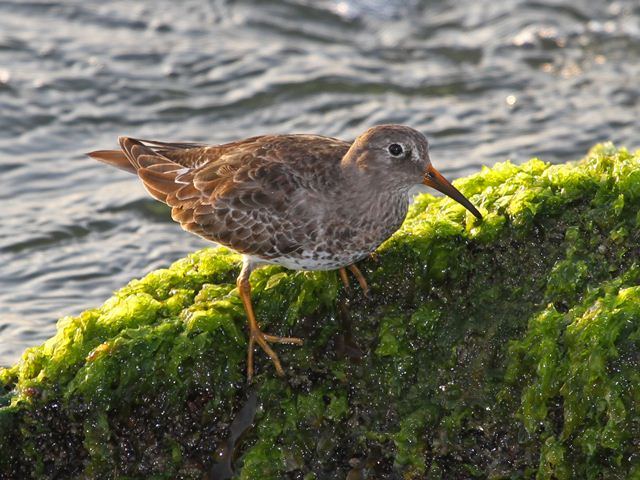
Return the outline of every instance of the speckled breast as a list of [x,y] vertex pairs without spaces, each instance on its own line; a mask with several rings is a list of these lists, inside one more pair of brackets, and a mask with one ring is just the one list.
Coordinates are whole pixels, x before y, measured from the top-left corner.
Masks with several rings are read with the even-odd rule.
[[404,193],[394,195],[382,195],[370,199],[363,205],[345,205],[332,211],[316,224],[315,230],[308,236],[309,240],[301,249],[285,254],[264,259],[271,263],[298,270],[332,270],[352,264],[365,258],[394,233],[402,224],[406,216],[409,204],[409,197]]

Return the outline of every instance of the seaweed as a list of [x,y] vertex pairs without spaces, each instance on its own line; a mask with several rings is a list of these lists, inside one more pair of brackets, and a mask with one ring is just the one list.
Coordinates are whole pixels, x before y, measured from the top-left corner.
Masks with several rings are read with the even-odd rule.
[[[26,350],[18,363],[0,371],[0,478],[221,478],[260,479],[533,478],[636,478],[640,471],[640,155],[605,144],[594,147],[583,160],[554,166],[536,159],[520,165],[503,162],[454,183],[485,215],[480,222],[450,199],[423,194],[416,199],[402,228],[360,266],[372,286],[372,300],[343,290],[335,272],[295,272],[272,266],[255,271],[251,278],[256,311],[265,330],[306,339],[303,347],[280,346],[278,351],[288,376],[279,379],[263,354],[256,357],[257,374],[251,387],[245,384],[246,341],[245,318],[234,282],[240,267],[239,256],[223,248],[204,249],[123,287],[101,307],[58,321],[57,334],[43,344]],[[256,403],[247,411],[252,394]]]

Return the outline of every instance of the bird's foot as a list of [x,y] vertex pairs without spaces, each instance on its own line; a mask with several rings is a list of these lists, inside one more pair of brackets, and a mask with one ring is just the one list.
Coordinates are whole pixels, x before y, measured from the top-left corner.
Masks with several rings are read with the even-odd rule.
[[254,371],[253,358],[253,348],[256,342],[270,358],[273,363],[277,373],[280,376],[284,376],[284,371],[282,367],[278,356],[269,344],[272,343],[291,344],[296,345],[303,345],[303,340],[295,337],[283,337],[267,334],[266,334],[256,327],[250,330],[249,342],[247,360],[247,378],[250,383],[252,379]]

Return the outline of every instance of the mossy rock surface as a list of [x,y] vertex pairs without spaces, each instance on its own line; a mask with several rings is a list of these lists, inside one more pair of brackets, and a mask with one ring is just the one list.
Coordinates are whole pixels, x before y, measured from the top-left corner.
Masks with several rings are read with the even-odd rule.
[[640,154],[600,144],[583,161],[553,166],[535,159],[519,166],[504,162],[455,183],[486,216],[481,222],[449,199],[420,195],[402,229],[360,266],[372,286],[372,300],[365,300],[357,288],[346,294],[335,272],[293,272],[271,266],[252,274],[255,308],[264,331],[306,338],[304,347],[276,346],[288,376],[279,379],[263,352],[256,352],[256,379],[250,387],[245,383],[246,321],[235,285],[240,257],[224,249],[204,249],[121,289],[101,307],[59,321],[57,334],[42,345],[28,350],[14,367],[0,370],[0,478],[423,479],[505,478],[590,479],[640,478]]

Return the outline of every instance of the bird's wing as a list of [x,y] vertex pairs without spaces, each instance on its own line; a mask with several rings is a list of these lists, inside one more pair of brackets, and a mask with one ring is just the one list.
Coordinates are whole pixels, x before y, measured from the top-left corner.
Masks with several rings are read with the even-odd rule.
[[350,145],[345,142],[325,137],[301,135],[255,137],[235,143],[209,147],[196,144],[171,144],[123,137],[119,140],[122,150],[151,195],[172,207],[172,218],[181,224],[184,229],[242,252],[264,256],[283,254],[301,247],[303,233],[296,233],[296,225],[304,224],[305,218],[312,220],[310,212],[314,207],[312,197],[322,175],[327,176],[326,162],[339,163]]

